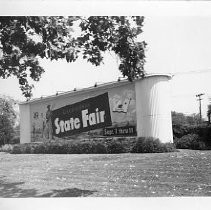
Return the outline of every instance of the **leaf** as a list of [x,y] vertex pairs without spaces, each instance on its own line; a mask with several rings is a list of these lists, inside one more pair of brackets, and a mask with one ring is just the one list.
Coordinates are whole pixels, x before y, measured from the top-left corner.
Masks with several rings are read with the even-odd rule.
[[[28,83],[28,76],[29,76],[35,81],[39,81],[44,70],[38,62],[28,62],[29,58],[46,58],[52,60],[56,60],[65,58],[67,62],[75,62],[80,55],[89,62],[97,66],[103,63],[103,52],[112,50],[119,57],[120,61],[119,69],[125,77],[126,75],[130,81],[136,78],[144,76],[145,50],[146,42],[136,43],[135,40],[138,34],[142,33],[142,28],[144,17],[110,16],[98,16],[82,17],[74,16],[70,17],[54,16],[49,16],[16,17],[8,16],[0,18],[1,42],[3,54],[0,59],[0,77],[5,78],[15,75],[19,81],[22,92],[26,97],[31,97],[33,86]],[[74,39],[73,32],[73,27],[76,22],[79,27],[78,34]],[[19,72],[26,72],[30,69],[30,75],[21,76]],[[26,56],[27,62],[23,61]],[[132,26],[131,21],[135,22]]]

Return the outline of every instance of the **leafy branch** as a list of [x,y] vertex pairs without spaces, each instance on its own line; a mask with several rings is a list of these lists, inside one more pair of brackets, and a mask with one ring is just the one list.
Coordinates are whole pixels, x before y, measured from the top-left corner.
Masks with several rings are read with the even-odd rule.
[[[103,16],[77,17],[79,16],[67,17],[42,16],[38,17],[0,17],[0,77],[5,79],[13,75],[17,77],[23,94],[26,98],[30,98],[32,95],[33,84],[29,84],[29,78],[35,81],[39,81],[44,70],[39,63],[39,59],[45,58],[51,60],[66,59],[67,62],[73,62],[77,60],[79,56],[98,67],[103,61],[103,53],[106,51],[112,51],[117,54],[120,60],[119,69],[125,77],[126,76],[131,81],[136,78],[144,76],[145,51],[146,43],[136,41],[137,36],[142,33],[144,17],[134,16],[130,17],[120,16]],[[75,30],[77,24],[80,32],[77,34]]]

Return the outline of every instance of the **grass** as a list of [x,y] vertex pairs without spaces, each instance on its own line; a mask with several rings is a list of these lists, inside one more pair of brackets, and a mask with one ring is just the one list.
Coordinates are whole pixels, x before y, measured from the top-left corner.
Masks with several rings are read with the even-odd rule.
[[190,196],[211,196],[211,187],[210,183],[211,171],[211,155],[210,151],[182,150],[180,152],[166,153],[140,154],[131,154],[127,153],[121,154],[25,154],[15,154],[0,153],[0,166],[1,170],[0,175],[0,197],[76,197],[81,196],[104,197],[131,197]]

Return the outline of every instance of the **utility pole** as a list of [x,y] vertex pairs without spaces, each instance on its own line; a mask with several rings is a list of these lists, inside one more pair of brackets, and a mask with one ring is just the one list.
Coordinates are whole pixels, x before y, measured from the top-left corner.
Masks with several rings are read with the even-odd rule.
[[200,124],[202,120],[201,107],[201,100],[202,100],[201,96],[205,94],[203,93],[201,93],[195,96],[199,98],[197,99],[199,102],[199,108],[200,120]]

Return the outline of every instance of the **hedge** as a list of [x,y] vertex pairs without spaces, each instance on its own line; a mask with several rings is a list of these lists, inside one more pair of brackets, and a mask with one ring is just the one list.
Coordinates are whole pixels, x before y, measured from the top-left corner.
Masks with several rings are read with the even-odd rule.
[[204,141],[202,140],[204,139],[197,134],[188,134],[178,139],[176,139],[174,140],[176,147],[176,148],[181,149],[189,149],[200,150],[204,150],[208,149],[208,148]]
[[161,143],[159,139],[156,139],[152,137],[146,137],[148,138],[143,137],[139,137],[141,138],[138,138],[137,142],[134,146],[131,151],[133,153],[156,153],[171,152],[175,152],[176,150],[174,144],[170,143]]
[[115,139],[86,140],[79,142],[54,142],[34,143],[18,144],[13,146],[8,152],[15,154],[116,154],[129,152],[134,153],[170,152],[176,151],[174,145],[170,143],[165,144],[161,143],[159,139],[149,138],[119,138]]

